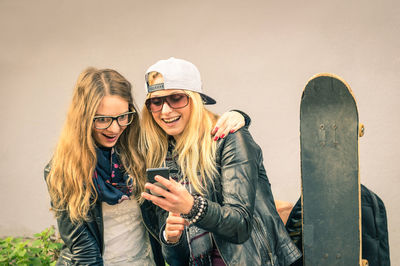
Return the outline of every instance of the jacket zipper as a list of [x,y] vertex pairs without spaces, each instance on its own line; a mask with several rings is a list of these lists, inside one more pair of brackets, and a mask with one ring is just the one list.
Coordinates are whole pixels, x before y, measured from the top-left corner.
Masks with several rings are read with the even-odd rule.
[[[149,229],[144,221],[142,211],[140,208],[140,213],[143,224],[146,229],[153,237],[160,245],[162,244],[158,237],[156,237],[150,229]],[[150,239],[149,240],[150,242]]]
[[[101,234],[102,238],[101,241],[102,239],[101,255],[102,256],[103,256],[105,247],[104,238],[104,224],[103,215],[102,204],[99,203],[99,207],[101,214],[101,219],[102,227],[101,225],[102,229],[101,227],[102,231]],[[98,224],[97,220],[96,223],[98,228],[99,227]],[[99,230],[100,232],[100,229]]]
[[[272,266],[274,266],[273,258],[272,256],[272,252],[268,242],[267,236],[265,236],[266,232],[262,229],[260,224],[257,218],[254,215],[254,220],[256,225],[255,232],[261,243],[264,243],[267,249],[270,261]],[[260,235],[261,233],[261,237]],[[263,236],[264,234],[264,238]]]

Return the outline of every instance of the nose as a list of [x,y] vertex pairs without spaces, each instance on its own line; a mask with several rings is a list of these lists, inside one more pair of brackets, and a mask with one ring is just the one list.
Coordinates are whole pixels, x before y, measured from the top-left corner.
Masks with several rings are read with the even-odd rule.
[[118,133],[119,132],[121,128],[117,122],[117,120],[113,120],[111,124],[107,129],[109,131],[114,133]]
[[161,113],[166,114],[170,113],[172,110],[172,109],[166,101],[164,101],[163,106],[161,112]]

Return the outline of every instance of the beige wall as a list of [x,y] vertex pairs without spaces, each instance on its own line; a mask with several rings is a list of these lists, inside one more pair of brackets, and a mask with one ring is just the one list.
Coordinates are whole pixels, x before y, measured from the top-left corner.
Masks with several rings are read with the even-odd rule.
[[3,125],[0,139],[0,235],[29,235],[55,223],[49,211],[49,199],[42,175],[43,168],[51,156],[65,117],[73,86],[80,71],[89,66],[116,68],[132,82],[137,101],[141,107],[144,98],[143,75],[146,68],[157,60],[173,56],[187,59],[195,63],[201,71],[205,90],[220,103],[211,110],[218,112],[234,108],[246,111],[254,119],[250,130],[264,151],[265,163],[276,199],[296,201],[300,190],[299,122],[299,108],[301,92],[308,79],[317,72],[330,72],[338,74],[351,85],[358,102],[360,119],[366,126],[366,135],[360,140],[360,162],[362,182],[379,195],[385,202],[388,213],[392,264],[400,263],[400,256],[396,251],[400,246],[398,225],[400,221],[398,210],[400,179],[400,141],[397,135],[400,130],[399,86],[400,82],[400,5],[398,1],[267,1],[243,0],[217,1],[107,1],[103,0],[61,1],[0,0],[0,109],[0,120]]

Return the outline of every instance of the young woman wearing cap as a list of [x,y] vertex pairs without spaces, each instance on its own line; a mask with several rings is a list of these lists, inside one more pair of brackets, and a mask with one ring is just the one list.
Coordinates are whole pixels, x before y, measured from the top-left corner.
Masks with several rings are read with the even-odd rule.
[[143,110],[142,127],[143,131],[139,141],[141,148],[153,147],[145,158],[147,167],[168,166],[172,173],[168,179],[156,175],[156,181],[162,184],[165,188],[149,183],[144,186],[149,190],[142,193],[143,197],[161,208],[157,208],[159,223],[162,227],[160,235],[164,257],[170,265],[289,265],[301,256],[299,251],[289,237],[275,207],[270,185],[263,165],[261,148],[254,142],[247,128],[242,128],[235,133],[228,136],[219,143],[210,141],[207,135],[218,117],[206,109],[203,105],[214,101],[202,93],[200,76],[196,67],[188,61],[171,58],[167,60],[162,60],[150,67],[146,76],[148,91],[146,106]]
[[[133,265],[164,265],[157,237],[157,224],[152,218],[152,203],[142,201],[140,196],[144,188],[145,181],[143,172],[144,168],[143,157],[137,150],[137,141],[140,129],[138,115],[131,92],[131,85],[124,77],[114,70],[89,68],[81,73],[76,84],[66,121],[51,163],[46,167],[45,172],[53,209],[56,215],[60,234],[65,244],[59,258],[58,264],[67,265]],[[236,113],[233,120],[239,121]],[[146,228],[143,223],[151,225]]]

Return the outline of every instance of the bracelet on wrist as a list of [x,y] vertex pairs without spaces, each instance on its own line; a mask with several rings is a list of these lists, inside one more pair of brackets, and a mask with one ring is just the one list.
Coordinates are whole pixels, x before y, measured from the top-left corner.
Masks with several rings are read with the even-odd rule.
[[197,194],[193,195],[194,199],[194,202],[192,208],[188,214],[181,214],[181,217],[185,219],[190,223],[195,223],[201,220],[205,215],[207,211],[208,207],[208,203],[206,199],[201,196]]
[[198,209],[199,199],[200,195],[196,194],[195,194],[193,195],[192,195],[194,199],[193,201],[193,205],[191,209],[188,214],[181,214],[180,216],[185,219],[189,220],[193,218],[197,213]]

